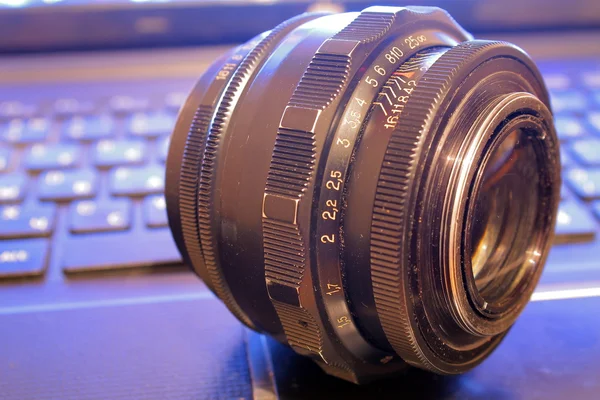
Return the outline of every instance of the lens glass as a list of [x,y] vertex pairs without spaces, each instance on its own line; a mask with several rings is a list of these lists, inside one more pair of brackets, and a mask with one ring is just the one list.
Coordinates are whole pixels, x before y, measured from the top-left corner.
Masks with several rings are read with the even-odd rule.
[[509,295],[536,265],[535,250],[530,248],[535,235],[535,222],[538,212],[540,174],[531,131],[518,128],[512,130],[491,147],[478,173],[478,184],[475,192],[471,233],[471,265],[476,287],[486,303],[500,303]]

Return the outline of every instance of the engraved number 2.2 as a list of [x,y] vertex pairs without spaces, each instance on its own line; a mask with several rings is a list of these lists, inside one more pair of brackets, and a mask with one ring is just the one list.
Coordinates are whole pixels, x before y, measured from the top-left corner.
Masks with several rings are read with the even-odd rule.
[[341,181],[335,182],[331,180],[329,180],[328,182],[327,180],[326,186],[328,189],[333,190],[340,191]]
[[335,220],[337,216],[337,212],[335,211],[324,211],[322,214],[322,218],[325,220]]

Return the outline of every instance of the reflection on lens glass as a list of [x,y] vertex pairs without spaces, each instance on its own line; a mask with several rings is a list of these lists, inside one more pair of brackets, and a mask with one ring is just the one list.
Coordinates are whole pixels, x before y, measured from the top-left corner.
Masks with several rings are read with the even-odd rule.
[[495,146],[479,172],[480,179],[474,201],[474,216],[471,237],[471,264],[477,290],[486,302],[491,303],[500,301],[517,286],[529,268],[535,267],[529,254],[539,199],[539,175],[533,141],[528,136],[527,131],[520,129],[514,129],[499,144]]

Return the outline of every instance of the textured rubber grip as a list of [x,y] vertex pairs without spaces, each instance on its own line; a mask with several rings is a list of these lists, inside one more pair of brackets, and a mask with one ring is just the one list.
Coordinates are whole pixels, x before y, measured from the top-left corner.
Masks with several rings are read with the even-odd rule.
[[324,42],[313,57],[290,99],[278,130],[263,200],[263,234],[266,284],[290,345],[302,352],[307,350],[315,355],[322,356],[322,334],[311,312],[302,306],[300,298],[300,288],[304,279],[307,265],[306,259],[309,250],[302,234],[302,227],[297,220],[299,207],[314,172],[317,153],[315,145],[315,127],[322,111],[332,103],[345,87],[349,78],[352,59],[351,54],[358,43],[366,43],[379,39],[389,30],[395,19],[396,13],[364,11],[331,39]]

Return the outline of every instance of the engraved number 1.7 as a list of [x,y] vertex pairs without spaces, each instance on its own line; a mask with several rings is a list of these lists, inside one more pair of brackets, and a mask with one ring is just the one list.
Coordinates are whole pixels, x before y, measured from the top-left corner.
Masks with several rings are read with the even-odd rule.
[[327,286],[327,290],[329,291],[325,293],[330,296],[336,293],[340,292],[341,289],[339,285],[337,284],[332,284],[328,283]]
[[342,316],[337,319],[338,327],[339,328],[341,328],[351,323],[348,317],[346,316]]

